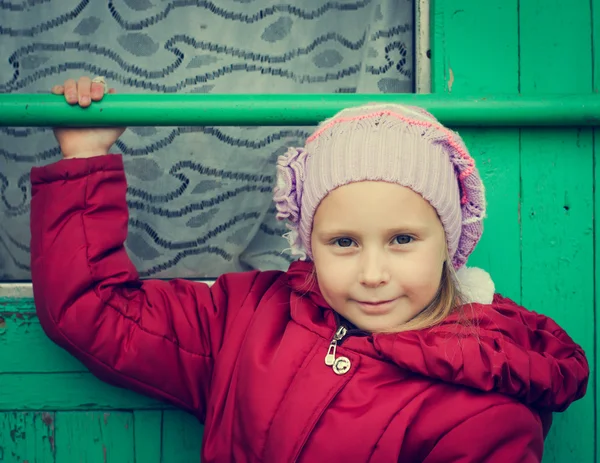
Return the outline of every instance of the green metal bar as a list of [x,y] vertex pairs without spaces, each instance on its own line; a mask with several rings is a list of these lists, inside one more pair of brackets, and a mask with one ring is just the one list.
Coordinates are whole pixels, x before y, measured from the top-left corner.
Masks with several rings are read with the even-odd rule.
[[442,123],[453,127],[466,126],[600,126],[600,94],[549,95],[545,96],[502,95],[473,97],[442,94],[217,94],[128,94],[106,95],[103,100],[85,109],[67,104],[62,96],[47,94],[0,94],[0,126],[177,126],[200,126],[204,125],[239,126],[313,125],[346,107],[373,102],[394,102],[421,106],[434,114]]

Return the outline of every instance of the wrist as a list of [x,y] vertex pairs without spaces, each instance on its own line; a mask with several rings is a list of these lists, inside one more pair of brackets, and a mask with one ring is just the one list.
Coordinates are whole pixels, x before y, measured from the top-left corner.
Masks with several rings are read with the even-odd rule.
[[97,151],[79,151],[71,153],[67,153],[63,152],[62,154],[64,159],[85,158],[89,158],[106,155],[108,154],[108,152],[101,150],[100,151],[96,150]]

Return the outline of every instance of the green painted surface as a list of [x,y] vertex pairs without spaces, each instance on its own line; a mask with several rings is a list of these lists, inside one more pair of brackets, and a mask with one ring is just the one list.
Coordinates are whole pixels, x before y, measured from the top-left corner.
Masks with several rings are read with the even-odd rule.
[[23,463],[55,463],[55,430],[54,426],[55,414],[44,412],[31,412],[25,413],[13,411],[9,412],[0,412],[0,462]]
[[[10,304],[6,301],[0,300],[0,315],[1,319],[0,326],[0,372],[5,373],[19,373],[82,372],[87,371],[81,363],[50,341],[45,335],[35,315],[35,308],[30,304],[24,303],[15,310],[15,304]],[[20,355],[15,355],[16,351]]]
[[[591,0],[592,22],[593,57],[592,64],[592,91],[596,94],[600,93],[600,29],[600,0]],[[596,128],[593,132],[592,137],[594,145],[594,212],[594,218],[600,217],[600,181],[600,129]],[[597,406],[599,398],[597,388],[600,377],[598,376],[600,361],[597,354],[593,365],[595,368],[595,378],[596,395],[593,405],[595,409],[595,427],[596,431],[595,440],[596,462],[600,457],[600,451],[597,444],[600,440],[600,426],[598,426],[598,413]],[[595,270],[600,268],[600,253],[596,251],[600,249],[600,237],[597,231],[598,227],[595,222],[594,231],[594,241],[595,247],[594,266]],[[600,309],[597,296],[600,290],[600,280],[595,276],[594,309],[596,315]],[[596,346],[600,341],[600,331],[595,323],[594,327]]]
[[0,374],[0,410],[93,410],[116,409],[158,409],[167,408],[163,404],[126,390],[114,387],[98,381],[89,373],[25,374]]
[[[522,294],[523,304],[530,309],[549,315],[568,331],[575,340],[580,343],[588,355],[589,361],[594,362],[594,324],[593,207],[593,190],[592,146],[590,133],[574,133],[570,131],[523,131],[522,136]],[[583,399],[573,404],[567,412],[557,416],[546,445],[547,455],[544,462],[594,461],[594,389],[590,384],[589,394]]]
[[[595,270],[600,264],[599,245],[594,218],[600,216],[598,193],[600,129],[473,128],[460,130],[478,163],[488,190],[489,212],[484,237],[469,264],[488,268],[501,292],[532,309],[555,317],[586,350],[592,368],[596,368],[595,340],[600,340],[596,327]],[[173,463],[198,461],[202,427],[190,416],[140,396],[101,383],[84,370],[81,364],[46,339],[37,321],[32,300],[0,300],[0,463],[126,462]],[[549,94],[600,92],[600,33],[592,26],[600,24],[600,1],[521,0],[435,0],[432,12],[432,79],[434,92],[452,95],[496,95],[522,93],[529,98]],[[563,414],[557,414],[546,447],[545,462],[599,462],[596,446],[600,431],[596,425],[596,369],[593,373],[587,397]]]
[[163,424],[162,431],[163,435],[162,446],[162,460],[174,463],[186,463],[199,461],[200,453],[202,433],[202,429],[198,422],[191,416],[179,411],[163,411]]
[[133,414],[129,412],[56,412],[55,429],[56,463],[135,463],[133,440]]
[[[595,175],[594,138],[592,129],[546,128],[524,128],[519,129],[475,130],[460,130],[478,163],[486,185],[489,205],[484,237],[469,263],[489,269],[499,291],[532,309],[549,315],[558,321],[586,351],[592,368],[596,366],[595,351],[595,263],[600,264],[600,259],[594,256]],[[521,92],[526,97],[575,93],[592,95],[593,88],[597,90],[600,58],[600,44],[592,46],[592,11],[596,24],[600,24],[600,1],[578,0],[571,2],[556,0],[516,1],[436,0],[432,14],[433,76],[433,91],[456,94]],[[596,447],[595,371],[586,397],[572,406],[566,413],[555,415],[554,425],[546,443],[544,462],[597,462]]]
[[[589,355],[590,362],[594,365],[594,282],[593,199],[594,179],[593,143],[591,130],[563,129],[558,130],[536,129],[523,129],[521,135],[522,220],[522,297],[524,305],[534,310],[548,314],[564,327]],[[573,0],[567,3],[561,0],[532,0],[521,4],[520,86],[523,93],[531,95],[547,93],[592,92],[592,54],[590,0]],[[593,384],[589,394],[557,418],[547,442],[545,462],[594,461],[595,398]]]
[[[531,98],[524,95],[479,93],[459,96],[452,94],[303,94],[130,94],[108,95],[100,102],[96,102],[87,108],[66,104],[62,95],[16,94],[0,94],[0,126],[84,126],[204,126],[208,125],[227,126],[267,126],[314,125],[347,107],[380,101],[419,105],[429,110],[443,123],[456,126],[479,126],[597,125],[600,121],[600,94],[591,99],[589,94],[550,94],[542,98]],[[469,23],[468,28],[478,23]]]
[[[161,457],[162,437],[162,422],[163,416],[161,411],[148,411],[136,410],[134,413],[134,444],[135,448],[136,462],[153,463],[162,463]],[[168,459],[163,461],[170,461]]]
[[[442,93],[469,94],[473,92],[511,94],[518,93],[518,46],[517,33],[518,15],[517,0],[493,0],[484,5],[480,2],[472,1],[448,2],[436,0],[431,15],[434,24],[432,28],[432,44],[434,51],[434,59],[432,63],[433,91]],[[518,129],[464,129],[459,131],[475,159],[485,182],[488,205],[488,216],[483,237],[469,261],[469,265],[485,268],[492,275],[497,289],[519,301],[520,289],[519,162],[519,142]],[[495,247],[494,243],[502,243],[502,248]]]

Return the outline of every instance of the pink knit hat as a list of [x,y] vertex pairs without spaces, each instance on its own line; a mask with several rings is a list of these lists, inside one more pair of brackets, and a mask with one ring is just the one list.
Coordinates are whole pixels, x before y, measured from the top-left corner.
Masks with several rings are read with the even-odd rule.
[[290,231],[286,236],[290,243],[293,253],[312,258],[310,239],[315,211],[322,200],[334,188],[353,182],[371,180],[392,182],[408,187],[419,194],[436,209],[445,231],[448,250],[455,270],[464,265],[481,236],[486,207],[483,184],[472,159],[459,135],[443,126],[429,113],[422,108],[395,104],[372,104],[343,110],[333,117],[321,123],[318,128],[307,140],[304,148],[291,148],[277,160],[277,183],[274,192],[278,220],[287,219]]

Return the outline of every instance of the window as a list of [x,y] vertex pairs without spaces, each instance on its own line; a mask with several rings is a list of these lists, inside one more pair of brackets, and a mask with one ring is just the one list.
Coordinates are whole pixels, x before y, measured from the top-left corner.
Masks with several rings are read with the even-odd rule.
[[[90,2],[81,8],[51,2],[0,10],[5,27],[1,46],[6,62],[1,71],[0,92],[45,93],[55,84],[84,75],[103,75],[121,93],[147,92],[256,93],[349,93],[414,92],[418,73],[422,92],[428,72],[415,72],[415,9],[412,0],[313,1],[303,2],[236,1],[212,8],[189,2],[170,3],[129,0],[115,3],[112,11],[104,2]],[[284,227],[275,220],[272,193],[276,157],[290,146],[299,146],[313,127],[145,127],[128,129],[112,151],[124,154],[129,187],[130,224],[126,249],[143,277],[159,278],[211,278],[225,272],[255,268],[287,268],[292,257],[285,253]],[[51,128],[0,128],[0,282],[29,282],[29,172],[32,166],[47,164],[61,159]],[[231,179],[227,172],[257,174],[256,179]],[[426,38],[428,17],[420,18],[419,37]],[[425,40],[419,45],[419,57],[425,53]],[[427,11],[424,0],[416,8]]]

